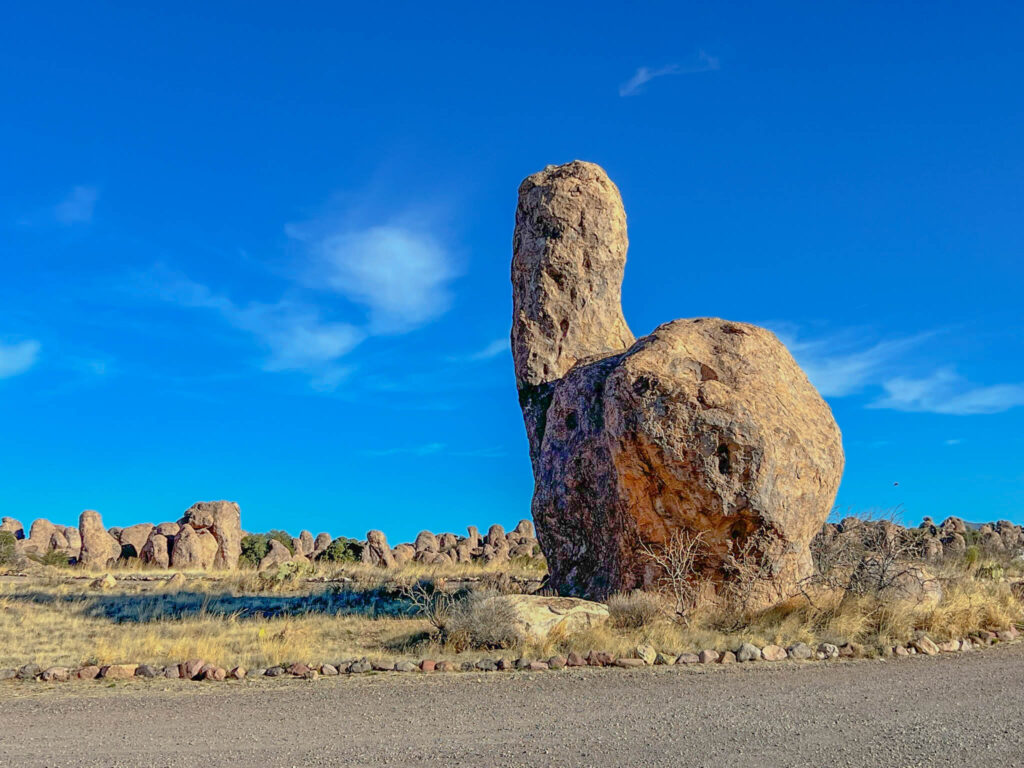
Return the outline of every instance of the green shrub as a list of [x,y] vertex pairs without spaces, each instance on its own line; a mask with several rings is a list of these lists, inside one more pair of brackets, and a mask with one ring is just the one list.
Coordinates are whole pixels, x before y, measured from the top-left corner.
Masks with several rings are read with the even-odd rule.
[[69,556],[65,553],[59,550],[53,550],[43,555],[31,556],[33,560],[43,565],[57,567],[69,567],[71,562]]
[[611,596],[607,602],[610,622],[614,627],[624,629],[638,629],[651,625],[664,615],[664,604],[658,595],[640,590],[635,590],[629,593],[619,593]]
[[279,530],[272,530],[268,533],[248,535],[242,538],[241,546],[242,552],[239,558],[239,566],[257,568],[260,562],[269,552],[271,540],[276,540],[286,547],[291,554],[295,552],[291,537],[287,532]]
[[0,567],[14,566],[17,560],[16,541],[15,535],[9,531],[0,531]]
[[971,545],[965,550],[964,559],[967,566],[971,567],[977,564],[980,558],[980,548],[976,545]]
[[352,563],[361,561],[363,547],[362,543],[356,540],[344,537],[340,537],[333,540],[329,546],[321,553],[318,556],[316,560],[337,563]]
[[271,530],[267,535],[269,539],[275,539],[285,546],[291,554],[295,555],[295,549],[292,536],[284,530]]

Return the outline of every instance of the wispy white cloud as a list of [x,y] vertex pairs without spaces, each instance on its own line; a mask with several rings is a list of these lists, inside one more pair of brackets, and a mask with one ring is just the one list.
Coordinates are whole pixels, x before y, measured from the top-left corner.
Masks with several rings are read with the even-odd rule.
[[872,408],[956,415],[974,415],[999,413],[1024,404],[1024,384],[1003,384],[984,386],[973,385],[951,367],[944,367],[923,378],[895,377],[882,383],[885,395],[868,406]]
[[26,372],[37,362],[41,345],[37,340],[28,340],[10,344],[0,343],[0,379],[12,377]]
[[[452,258],[440,241],[427,227],[391,224],[361,228],[325,228],[322,222],[312,226],[290,225],[285,229],[289,235],[306,243],[310,252],[310,261],[305,270],[306,281],[311,287],[334,292],[369,309],[368,334],[375,335],[403,333],[416,329],[442,315],[451,305],[450,281],[457,275]],[[311,234],[311,230],[321,230],[320,234]]]
[[449,356],[447,360],[454,363],[477,362],[491,360],[500,356],[510,351],[510,341],[506,336],[492,341],[482,348],[468,354],[456,355]]
[[88,186],[76,186],[65,199],[55,206],[53,212],[54,217],[58,223],[66,225],[81,223],[86,223],[92,220],[96,203],[98,198],[98,189]]
[[285,300],[271,304],[254,302],[244,305],[237,304],[227,297],[215,293],[204,285],[159,269],[154,281],[161,297],[183,307],[212,309],[231,325],[252,335],[270,353],[262,366],[266,371],[300,371],[311,375],[314,389],[334,390],[350,370],[336,363],[366,338],[366,332],[352,324],[324,320],[317,307]]
[[862,391],[867,387],[880,385],[885,378],[894,374],[894,369],[909,351],[927,339],[932,334],[924,334],[866,344],[854,333],[836,334],[815,339],[799,338],[791,328],[775,329],[779,337],[823,396],[830,397],[845,397]]
[[619,96],[624,97],[633,96],[642,92],[644,85],[657,78],[672,75],[692,74],[717,70],[721,67],[718,58],[709,55],[703,50],[698,52],[694,62],[689,65],[672,64],[659,68],[639,67],[631,78],[619,87]]

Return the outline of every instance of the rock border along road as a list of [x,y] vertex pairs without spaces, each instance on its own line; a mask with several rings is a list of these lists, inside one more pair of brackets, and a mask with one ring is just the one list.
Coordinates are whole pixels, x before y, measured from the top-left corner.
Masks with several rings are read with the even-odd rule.
[[967,766],[1020,765],[1024,760],[1024,644],[959,655],[878,661],[599,671],[583,669],[544,673],[377,676],[323,679],[312,683],[212,685],[170,682],[158,689],[150,683],[126,682],[111,688],[89,684],[0,686],[0,766],[36,767],[165,766],[169,768],[236,766],[545,766],[729,766],[735,768],[882,766]]

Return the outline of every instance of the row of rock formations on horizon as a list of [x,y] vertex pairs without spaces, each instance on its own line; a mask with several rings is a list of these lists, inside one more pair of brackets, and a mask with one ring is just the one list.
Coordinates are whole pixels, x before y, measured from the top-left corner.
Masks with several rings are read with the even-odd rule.
[[[232,570],[238,567],[244,538],[249,534],[242,530],[239,504],[227,501],[197,502],[176,522],[142,523],[122,528],[105,529],[98,513],[88,509],[81,514],[78,527],[58,525],[42,518],[32,522],[27,538],[22,523],[11,517],[0,518],[0,530],[13,534],[17,552],[22,555],[40,557],[56,552],[68,558],[69,562],[87,567],[103,568],[118,562],[136,559],[147,566],[180,570]],[[507,534],[502,525],[492,525],[483,536],[475,526],[469,526],[465,536],[447,533],[420,532],[414,542],[389,546],[385,534],[378,530],[368,531],[366,542],[343,541],[357,553],[363,563],[384,568],[393,568],[412,562],[434,565],[451,565],[461,563],[506,563],[513,559],[539,557],[540,552],[531,521],[523,520]],[[260,571],[289,562],[308,563],[321,557],[335,540],[327,532],[315,536],[304,530],[291,540],[291,550],[275,538],[269,540],[269,549],[258,565]]]

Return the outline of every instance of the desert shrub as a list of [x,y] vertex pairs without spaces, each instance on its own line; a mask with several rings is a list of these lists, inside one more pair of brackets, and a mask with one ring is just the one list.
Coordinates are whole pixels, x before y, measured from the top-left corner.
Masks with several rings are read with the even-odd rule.
[[515,613],[510,603],[495,592],[488,590],[472,591],[453,603],[443,624],[442,632],[445,642],[455,650],[508,648],[516,645],[519,639]]
[[335,563],[354,563],[360,561],[363,547],[362,543],[356,540],[344,537],[340,537],[333,540],[329,546],[317,557],[317,560]]
[[32,560],[43,565],[57,567],[70,567],[70,559],[67,554],[59,550],[54,550],[42,555],[31,556]]
[[658,586],[660,591],[670,597],[673,603],[673,620],[685,625],[689,623],[692,613],[696,609],[705,583],[702,574],[709,552],[703,532],[675,531],[667,543],[659,546],[642,543],[641,551],[645,559],[659,571]]
[[622,629],[640,629],[651,625],[664,615],[664,607],[662,601],[657,595],[639,590],[635,590],[629,593],[619,593],[611,596],[607,602],[609,613],[609,620],[614,627]]
[[313,567],[307,563],[293,562],[280,563],[276,568],[267,570],[259,574],[258,578],[261,587],[276,588],[291,583],[313,572]]
[[968,546],[964,554],[964,560],[965,564],[968,568],[972,568],[979,562],[981,555],[980,548],[975,544]]
[[11,531],[0,531],[0,567],[7,567],[15,565],[17,560],[16,543],[16,537]]

